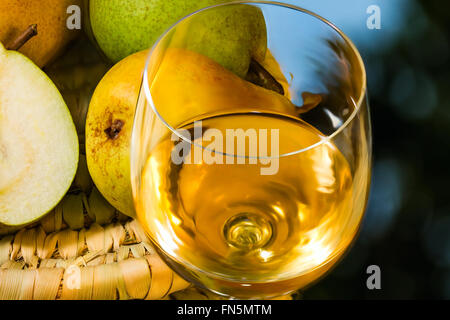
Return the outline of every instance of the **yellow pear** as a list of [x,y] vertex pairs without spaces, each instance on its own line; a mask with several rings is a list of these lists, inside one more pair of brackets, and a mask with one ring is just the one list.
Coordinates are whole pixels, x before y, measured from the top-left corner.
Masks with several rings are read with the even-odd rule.
[[[135,213],[132,196],[130,172],[130,143],[135,109],[137,102],[148,51],[141,51],[122,60],[107,73],[97,86],[89,106],[86,124],[86,153],[88,169],[95,184],[104,197],[122,213],[135,217]],[[268,111],[294,115],[296,111],[295,107],[286,97],[274,92],[255,85],[242,79],[213,60],[205,56],[189,50],[170,48],[165,53],[164,58],[156,75],[151,84],[151,94],[159,112],[169,124],[176,126],[193,117],[214,112],[230,112],[245,109],[256,111]],[[277,63],[273,60],[270,64]]]
[[275,112],[295,116],[297,111],[295,107],[288,98],[275,92],[253,84],[241,78],[214,61],[205,56],[190,50],[175,48],[169,48],[166,52],[154,79],[150,79],[152,98],[158,112],[170,126],[176,127],[187,121],[209,114],[238,111],[258,111]]
[[32,24],[36,24],[38,29],[38,35],[26,43],[19,51],[28,57],[40,67],[44,66],[58,56],[64,48],[79,32],[79,30],[69,30],[65,24],[70,15],[66,12],[69,6],[74,5],[81,7],[82,0],[0,0],[0,41],[7,47]]
[[131,191],[129,150],[134,114],[148,51],[142,51],[125,58],[108,71],[97,86],[90,102],[86,122],[86,153],[88,169],[95,184],[103,196],[116,208],[124,214],[134,217],[135,215]]

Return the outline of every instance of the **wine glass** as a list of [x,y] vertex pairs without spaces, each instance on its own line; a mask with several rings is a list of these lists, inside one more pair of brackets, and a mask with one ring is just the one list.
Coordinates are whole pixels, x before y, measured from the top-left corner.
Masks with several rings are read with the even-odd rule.
[[[267,1],[241,1],[210,7],[196,12],[180,21],[164,34],[150,51],[137,106],[132,137],[131,164],[133,195],[138,218],[164,260],[185,279],[219,294],[242,299],[268,298],[290,293],[313,283],[333,267],[356,237],[366,205],[370,181],[371,161],[371,131],[366,92],[366,77],[363,62],[355,46],[339,29],[318,15],[295,6]],[[232,18],[244,13],[250,23]]]

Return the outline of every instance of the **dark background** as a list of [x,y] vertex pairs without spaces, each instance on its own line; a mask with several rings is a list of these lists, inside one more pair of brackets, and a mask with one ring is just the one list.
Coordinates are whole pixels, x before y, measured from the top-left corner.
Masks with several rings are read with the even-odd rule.
[[[412,0],[330,0],[310,1],[292,0],[287,2],[298,5],[318,13],[337,25],[354,41],[361,53],[366,64],[374,139],[374,162],[370,200],[359,236],[346,256],[330,274],[303,292],[303,299],[450,299],[450,89],[449,59],[450,1]],[[381,268],[381,290],[368,290],[366,286],[367,275],[366,268],[373,263]],[[370,15],[366,11],[367,7],[374,4],[381,8],[381,30],[369,30],[365,22]]]

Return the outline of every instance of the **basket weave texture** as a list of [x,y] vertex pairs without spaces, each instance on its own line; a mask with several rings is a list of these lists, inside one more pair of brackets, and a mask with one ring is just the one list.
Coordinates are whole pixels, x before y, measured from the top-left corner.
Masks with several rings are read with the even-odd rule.
[[56,209],[38,225],[27,229],[22,229],[15,234],[0,238],[0,299],[32,299],[43,300],[66,299],[163,299],[171,293],[188,287],[190,285],[169,269],[157,254],[139,224],[136,220],[117,221],[104,226],[94,223],[87,228],[76,231],[65,227],[61,214]]

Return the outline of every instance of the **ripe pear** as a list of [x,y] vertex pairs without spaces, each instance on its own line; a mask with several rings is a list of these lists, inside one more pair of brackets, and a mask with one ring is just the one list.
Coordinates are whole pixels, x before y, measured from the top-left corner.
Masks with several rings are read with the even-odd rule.
[[[116,62],[135,52],[146,49],[151,48],[161,35],[165,31],[183,17],[199,9],[209,6],[227,2],[227,0],[133,0],[89,0],[90,23],[93,35],[98,45],[108,58]],[[189,19],[183,23],[183,28],[178,28],[176,40],[182,47],[193,50],[206,55],[242,77],[246,74],[252,57],[258,60],[264,59],[267,46],[267,37],[264,17],[260,9],[250,5],[235,5],[216,9],[210,10]]]
[[69,188],[76,173],[78,161],[78,139],[75,127],[66,104],[55,86],[42,70],[26,57],[17,51],[7,51],[0,42],[0,225],[15,226],[21,226],[35,221],[54,208]]
[[76,5],[81,6],[82,0],[0,0],[0,41],[7,47],[23,32],[32,24],[36,24],[38,29],[38,35],[26,43],[19,51],[28,57],[40,67],[45,66],[59,55],[70,41],[76,37],[80,32],[79,30],[69,30],[66,25],[66,21],[69,16],[67,13],[67,8],[72,5]]
[[108,71],[96,88],[92,97],[87,115],[85,136],[86,154],[88,169],[95,184],[100,192],[116,209],[133,218],[135,214],[131,190],[130,167],[130,141],[136,104],[142,80],[142,75],[148,54],[148,50],[131,55],[121,61]]
[[[96,186],[103,196],[117,209],[123,213],[132,217],[136,217],[132,196],[130,170],[130,143],[135,110],[142,81],[142,76],[149,50],[145,50],[134,54],[124,59],[110,69],[97,86],[89,106],[86,123],[86,153],[88,169]],[[156,77],[151,85],[152,96],[157,105],[164,105],[160,111],[164,118],[174,125],[181,123],[192,117],[211,112],[250,107],[254,110],[263,110],[295,115],[295,108],[286,97],[274,92],[255,85],[242,79],[213,60],[201,54],[185,49],[171,48],[166,51]],[[268,64],[276,64],[273,59]]]
[[154,79],[150,79],[151,92],[153,101],[159,113],[169,125],[175,128],[189,119],[197,118],[203,115],[214,113],[230,112],[247,110],[248,111],[262,111],[282,113],[286,115],[297,116],[296,106],[292,104],[287,97],[244,80],[208,57],[193,51],[177,48],[168,48],[165,54]]

